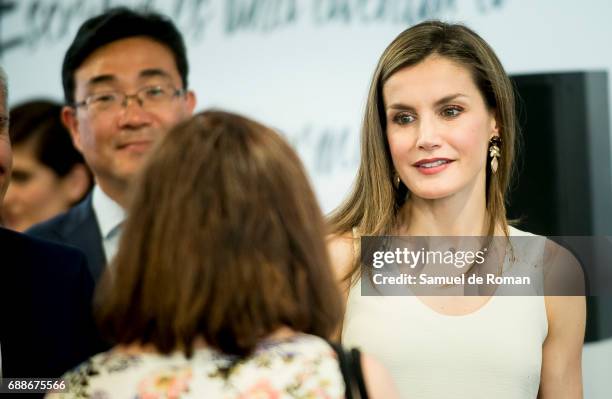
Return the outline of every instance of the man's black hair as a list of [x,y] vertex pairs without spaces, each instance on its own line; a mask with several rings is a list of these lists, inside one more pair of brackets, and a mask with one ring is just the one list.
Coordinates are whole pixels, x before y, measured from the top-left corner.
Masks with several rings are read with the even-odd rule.
[[[114,7],[99,15],[89,19],[82,24],[77,33],[65,56],[62,67],[62,77],[65,100],[69,104],[74,103],[75,81],[74,77],[75,71],[79,68],[89,55],[99,48],[112,42],[126,38],[138,36],[145,36],[166,46],[173,53],[177,69],[183,81],[183,89],[187,88],[188,65],[185,46],[182,36],[172,21],[161,14],[149,11],[137,11],[124,7]],[[129,53],[124,56],[129,57]]]

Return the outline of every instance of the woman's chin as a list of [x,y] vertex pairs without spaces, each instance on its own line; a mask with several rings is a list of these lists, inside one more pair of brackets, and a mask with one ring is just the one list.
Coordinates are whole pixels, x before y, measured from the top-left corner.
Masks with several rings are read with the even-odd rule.
[[436,187],[426,188],[421,188],[414,190],[410,190],[411,196],[413,198],[417,198],[425,200],[437,200],[446,198],[450,196],[452,192],[446,188]]

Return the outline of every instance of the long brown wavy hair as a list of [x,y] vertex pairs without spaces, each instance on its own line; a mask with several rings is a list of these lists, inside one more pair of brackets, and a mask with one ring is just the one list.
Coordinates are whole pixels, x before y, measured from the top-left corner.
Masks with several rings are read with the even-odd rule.
[[[370,86],[361,133],[361,159],[356,179],[351,194],[330,216],[328,221],[329,233],[336,235],[343,235],[356,229],[359,235],[389,235],[398,227],[398,213],[407,200],[409,192],[404,184],[393,186],[394,171],[386,135],[385,109],[382,90],[387,80],[401,69],[415,65],[432,55],[445,57],[468,68],[488,108],[495,113],[502,143],[497,173],[492,174],[487,167],[486,186],[486,205],[488,217],[488,236],[493,235],[496,226],[500,226],[508,236],[508,224],[506,218],[505,199],[513,170],[517,129],[513,86],[501,63],[489,45],[476,33],[463,25],[446,23],[438,21],[427,21],[407,29],[398,35],[384,51],[375,70]],[[356,262],[345,279],[352,279],[359,273],[360,265]]]
[[342,310],[340,297],[330,267],[324,240],[325,226],[323,217],[298,156],[277,133],[254,121],[230,113],[210,111],[201,113],[179,125],[167,135],[150,158],[131,203],[117,255],[98,291],[98,320],[103,331],[118,344],[152,344],[163,354],[180,348],[191,355],[195,339],[203,338],[206,344],[229,354],[248,355],[260,340],[283,326],[327,338],[339,322]]

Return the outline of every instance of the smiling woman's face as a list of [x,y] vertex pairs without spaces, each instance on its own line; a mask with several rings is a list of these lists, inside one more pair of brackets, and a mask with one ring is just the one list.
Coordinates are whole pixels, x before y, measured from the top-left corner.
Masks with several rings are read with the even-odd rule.
[[469,195],[475,191],[485,193],[488,142],[498,131],[494,113],[489,110],[468,69],[460,64],[442,56],[432,55],[416,65],[404,68],[392,75],[384,84],[383,93],[386,116],[386,133],[394,167],[403,182],[414,196],[425,199],[438,199],[456,195]]

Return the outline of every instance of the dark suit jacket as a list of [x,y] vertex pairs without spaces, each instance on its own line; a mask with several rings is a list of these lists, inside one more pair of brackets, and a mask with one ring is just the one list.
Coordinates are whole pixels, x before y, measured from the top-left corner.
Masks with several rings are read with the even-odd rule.
[[92,315],[92,299],[94,283],[88,270],[85,257],[80,251],[0,228],[0,337],[3,377],[57,377],[97,352],[99,348],[99,341]]
[[88,266],[94,281],[98,281],[106,264],[106,260],[99,225],[92,206],[92,194],[90,193],[84,200],[66,212],[49,220],[34,226],[25,232],[27,234],[36,237],[60,243],[78,248],[86,255]]

